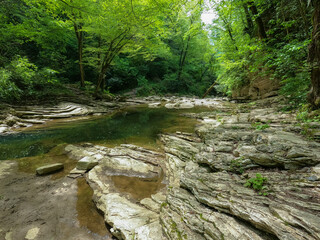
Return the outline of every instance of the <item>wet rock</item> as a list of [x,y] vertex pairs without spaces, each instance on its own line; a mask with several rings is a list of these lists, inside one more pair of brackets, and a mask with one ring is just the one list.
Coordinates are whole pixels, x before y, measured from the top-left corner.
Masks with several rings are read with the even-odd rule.
[[79,170],[90,170],[98,164],[98,162],[95,158],[90,156],[87,156],[83,158],[78,161],[76,168]]
[[4,133],[9,129],[5,126],[0,126],[0,134],[3,133]]
[[182,102],[179,106],[180,109],[186,109],[193,108],[195,105],[193,103],[187,102]]
[[9,126],[12,127],[13,126],[17,123],[18,119],[17,117],[10,115],[5,119],[5,123]]
[[157,108],[161,107],[161,102],[157,102],[155,103],[149,103],[148,106],[150,108]]
[[[111,233],[119,239],[166,239],[162,234],[162,229],[159,220],[159,215],[160,203],[152,199],[163,199],[163,196],[157,194],[157,195],[152,198],[146,198],[141,200],[141,205],[135,203],[125,194],[117,193],[109,177],[114,173],[106,171],[106,163],[110,167],[103,159],[99,165],[89,172],[88,177],[88,181],[94,192],[94,200],[97,206],[104,214],[105,221],[112,226]],[[135,153],[136,156],[146,154],[151,157],[151,151],[137,147],[131,146],[131,149],[139,149],[139,152]],[[113,149],[113,150],[109,152],[109,156],[116,156],[116,153],[120,153],[121,149]],[[119,161],[118,164],[123,164],[127,168],[127,161]],[[117,170],[123,170],[121,166],[117,166]],[[143,173],[142,177],[146,175],[151,175],[148,173]],[[144,155],[144,161],[147,161],[147,156]],[[130,153],[130,150],[122,150],[127,152],[125,153]],[[162,156],[159,154],[153,154],[153,156]],[[151,167],[148,171],[153,171]],[[152,159],[153,162],[156,159]]]
[[[68,145],[65,149],[68,155],[76,159],[82,157],[89,161],[100,163],[87,174],[87,180],[94,192],[94,201],[99,209],[103,212],[105,221],[111,226],[111,233],[119,239],[162,239],[166,239],[163,235],[159,219],[160,206],[165,197],[159,193],[143,199],[138,203],[130,194],[123,192],[117,192],[119,191],[112,179],[114,175],[118,176],[137,177],[147,181],[158,181],[164,172],[160,164],[164,159],[163,154],[129,144],[124,144],[119,147],[109,148],[87,144],[83,144],[78,146]],[[78,170],[72,172],[71,176],[78,174]]]
[[57,164],[52,164],[40,167],[36,169],[36,174],[39,175],[45,175],[49,174],[62,170],[64,167],[65,166],[61,163],[55,163]]

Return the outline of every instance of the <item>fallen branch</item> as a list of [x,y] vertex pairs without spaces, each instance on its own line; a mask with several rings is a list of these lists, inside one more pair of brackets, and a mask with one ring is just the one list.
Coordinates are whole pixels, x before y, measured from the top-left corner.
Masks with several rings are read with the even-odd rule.
[[205,98],[213,89],[216,84],[216,82],[214,82],[207,90],[205,93],[202,97],[203,98]]

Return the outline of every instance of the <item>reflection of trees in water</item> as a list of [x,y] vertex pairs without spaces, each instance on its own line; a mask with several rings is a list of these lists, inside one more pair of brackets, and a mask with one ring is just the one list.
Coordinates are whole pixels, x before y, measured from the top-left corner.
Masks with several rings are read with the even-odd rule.
[[0,159],[2,160],[6,159],[33,156],[48,152],[52,148],[61,143],[79,143],[81,142],[117,140],[126,139],[130,137],[139,137],[148,138],[151,142],[156,141],[157,134],[160,133],[161,129],[165,128],[172,124],[175,117],[172,113],[162,109],[148,109],[135,112],[125,112],[126,114],[120,113],[111,118],[110,117],[91,121],[77,123],[73,122],[57,128],[46,130],[45,129],[34,132],[26,132],[13,135],[9,135],[0,139]]

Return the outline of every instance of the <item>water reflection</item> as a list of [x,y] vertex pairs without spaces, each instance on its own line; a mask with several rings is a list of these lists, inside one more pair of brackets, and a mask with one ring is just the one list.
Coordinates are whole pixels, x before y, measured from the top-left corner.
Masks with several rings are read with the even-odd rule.
[[137,109],[128,109],[111,116],[107,116],[74,122],[65,122],[52,127],[43,128],[36,130],[22,132],[5,136],[0,136],[0,160],[34,156],[49,152],[52,148],[60,144],[67,143],[91,142],[108,145],[124,143],[135,143],[135,141],[143,141],[143,145],[156,146],[157,135],[162,132],[172,132],[177,130],[182,131],[192,131],[196,121],[179,115],[181,111],[164,109],[165,108],[157,109],[139,108]]

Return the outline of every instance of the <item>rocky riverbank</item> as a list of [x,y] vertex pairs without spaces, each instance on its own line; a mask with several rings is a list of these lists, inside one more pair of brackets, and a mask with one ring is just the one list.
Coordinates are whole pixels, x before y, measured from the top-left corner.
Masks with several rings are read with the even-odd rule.
[[[90,155],[98,159],[99,163],[86,177],[94,191],[94,199],[98,208],[103,211],[106,223],[111,226],[112,233],[119,239],[258,239],[279,239],[283,240],[304,239],[320,239],[320,143],[316,141],[320,130],[320,123],[311,123],[313,135],[305,135],[305,126],[297,124],[294,114],[283,113],[279,112],[277,98],[273,98],[250,104],[232,104],[225,102],[218,103],[216,110],[188,115],[202,121],[196,128],[195,134],[180,133],[172,134],[164,134],[160,135],[165,155],[130,145],[125,145],[112,149],[88,145],[77,147],[69,147],[70,154],[81,158]],[[160,172],[164,172],[163,184],[167,187],[158,188],[143,199],[133,198],[127,191],[119,191],[110,177],[114,175],[138,178],[142,181],[159,181]],[[150,103],[151,108],[157,105]]]
[[[164,239],[227,240],[249,239],[312,240],[320,239],[320,145],[319,141],[320,131],[320,124],[315,122],[306,124],[297,122],[295,114],[280,112],[281,103],[277,97],[249,103],[232,103],[219,99],[167,98],[151,97],[138,99],[130,99],[120,104],[185,109],[196,107],[212,107],[197,113],[185,113],[183,115],[200,120],[193,134],[178,132],[172,134],[163,133],[159,137],[163,152],[159,152],[128,144],[112,148],[90,144],[69,145],[64,148],[70,158],[79,161],[75,169],[70,172],[70,177],[75,178],[84,176],[93,190],[93,199],[98,209],[103,213],[104,219],[114,237],[118,239]],[[60,180],[64,187],[66,180]],[[6,211],[10,210],[8,201]],[[2,166],[10,168],[11,164]],[[76,180],[68,179],[70,183]]]
[[53,120],[63,121],[64,119],[96,115],[101,115],[113,113],[117,110],[130,106],[146,106],[153,108],[165,107],[171,109],[187,109],[195,107],[218,107],[221,100],[219,99],[200,99],[189,97],[162,97],[153,96],[149,97],[140,97],[119,99],[109,102],[99,100],[95,101],[87,98],[85,104],[83,99],[82,103],[74,102],[59,102],[54,104],[17,106],[13,105],[2,105],[0,109],[1,110],[0,117],[0,134],[7,134],[19,128],[27,128],[36,125],[40,125]]

